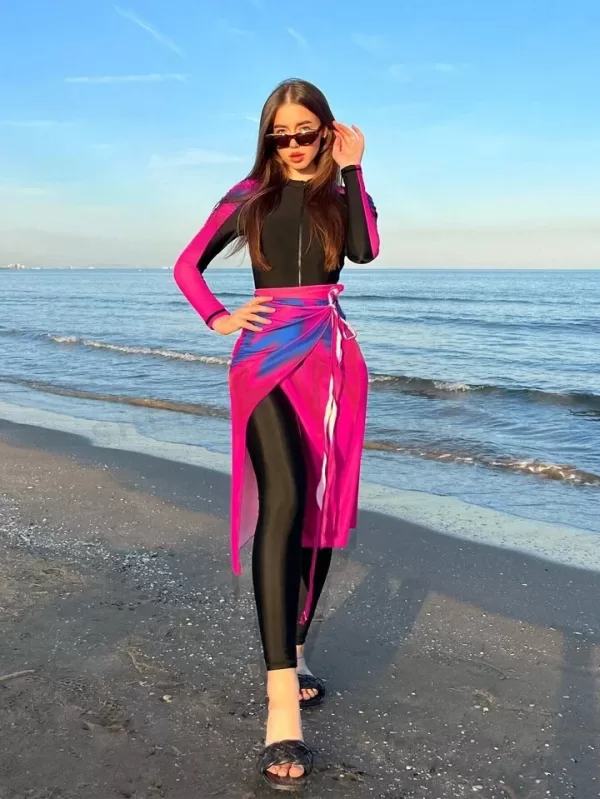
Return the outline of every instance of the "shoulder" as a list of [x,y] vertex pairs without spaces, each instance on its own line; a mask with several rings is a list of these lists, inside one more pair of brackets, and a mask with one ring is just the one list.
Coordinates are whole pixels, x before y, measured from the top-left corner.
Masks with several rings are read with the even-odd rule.
[[218,226],[224,226],[226,222],[228,226],[235,224],[243,201],[250,195],[257,184],[257,180],[246,179],[236,184],[217,202],[212,211],[210,219],[212,224]]
[[246,178],[233,186],[222,199],[220,203],[232,203],[236,204],[247,198],[258,186],[258,181],[250,178]]

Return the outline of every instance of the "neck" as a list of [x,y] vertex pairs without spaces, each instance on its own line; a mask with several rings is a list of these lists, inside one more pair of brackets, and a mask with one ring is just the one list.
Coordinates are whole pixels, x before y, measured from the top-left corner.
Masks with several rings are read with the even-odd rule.
[[313,178],[316,173],[317,169],[315,164],[311,163],[306,169],[301,170],[297,170],[290,166],[288,168],[288,179],[293,180],[308,181]]

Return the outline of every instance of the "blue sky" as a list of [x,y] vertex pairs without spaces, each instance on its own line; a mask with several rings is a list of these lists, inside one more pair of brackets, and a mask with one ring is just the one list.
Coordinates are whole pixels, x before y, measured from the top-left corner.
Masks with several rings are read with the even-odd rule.
[[406,266],[600,267],[600,105],[597,100],[600,71],[600,3],[596,0],[353,0],[312,3],[283,3],[272,0],[123,0],[118,4],[101,0],[5,0],[0,8],[0,262],[159,265],[171,263],[224,191],[248,172],[255,146],[256,121],[265,98],[278,80],[295,75],[314,81],[326,92],[338,119],[362,127],[366,135],[365,179],[379,211],[383,242],[381,265]]

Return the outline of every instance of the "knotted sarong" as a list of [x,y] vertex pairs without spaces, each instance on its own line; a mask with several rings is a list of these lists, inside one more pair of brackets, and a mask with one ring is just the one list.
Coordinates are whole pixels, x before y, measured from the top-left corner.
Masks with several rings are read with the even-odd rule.
[[307,491],[301,545],[313,548],[313,565],[306,604],[300,620],[304,621],[311,602],[316,554],[319,548],[341,548],[347,544],[350,530],[356,526],[361,458],[364,440],[368,385],[367,369],[353,330],[347,322],[339,304],[338,297],[344,287],[339,284],[256,290],[254,295],[274,297],[270,304],[276,312],[266,315],[272,321],[258,332],[244,330],[234,348],[229,376],[232,422],[231,555],[234,573],[241,574],[240,549],[254,536],[258,515],[258,496],[256,478],[246,446],[246,428],[253,409],[277,386],[284,391],[294,410],[300,427],[307,478]]

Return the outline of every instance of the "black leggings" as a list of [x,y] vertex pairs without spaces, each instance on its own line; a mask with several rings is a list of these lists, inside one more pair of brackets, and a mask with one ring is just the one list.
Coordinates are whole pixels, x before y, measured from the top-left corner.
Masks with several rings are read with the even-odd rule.
[[257,479],[259,499],[259,513],[253,548],[252,569],[256,604],[265,660],[268,670],[295,668],[297,664],[296,647],[304,642],[328,573],[332,554],[331,548],[318,551],[312,602],[306,624],[297,622],[306,602],[313,549],[302,547],[302,531],[306,494],[306,469],[302,452],[300,430],[295,413],[283,391],[276,387],[254,410],[247,427],[247,446]]

